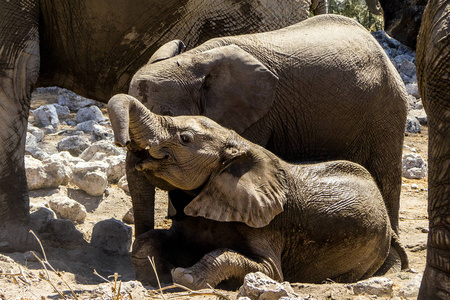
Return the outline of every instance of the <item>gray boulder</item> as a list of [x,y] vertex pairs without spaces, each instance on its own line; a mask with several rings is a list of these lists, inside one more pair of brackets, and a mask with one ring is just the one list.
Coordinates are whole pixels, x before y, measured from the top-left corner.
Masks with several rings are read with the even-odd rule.
[[50,220],[56,219],[56,214],[51,209],[44,207],[39,207],[38,209],[30,214],[30,222],[31,228],[34,232],[39,233],[46,225]]
[[51,105],[45,105],[38,108],[32,111],[35,120],[39,125],[44,127],[49,125],[56,129],[58,128],[60,124],[57,112],[55,106],[50,104]]
[[416,117],[412,116],[408,114],[407,117],[405,129],[405,132],[410,133],[421,133],[420,124]]
[[77,123],[80,123],[92,120],[98,123],[105,120],[103,114],[100,109],[96,106],[90,106],[88,107],[82,108],[78,110],[77,115]]
[[97,104],[97,102],[91,99],[85,98],[76,94],[73,92],[66,89],[61,88],[57,88],[58,97],[58,101],[59,105],[66,106],[72,111],[77,111],[82,108],[85,107]]
[[420,155],[416,153],[411,153],[403,156],[402,161],[402,173],[403,177],[411,179],[421,179],[426,177],[427,175],[427,165],[426,163]]
[[57,145],[58,152],[59,151],[67,151],[73,156],[79,156],[84,150],[90,146],[91,142],[86,137],[80,136],[70,136],[61,140]]
[[113,131],[110,129],[100,125],[94,125],[93,130],[91,136],[91,140],[92,142],[96,142],[102,140],[104,140],[113,141],[114,139]]
[[93,229],[91,241],[91,245],[102,250],[104,252],[111,255],[128,255],[130,251],[132,238],[132,228],[126,225],[120,221],[113,218],[101,221],[96,224]]

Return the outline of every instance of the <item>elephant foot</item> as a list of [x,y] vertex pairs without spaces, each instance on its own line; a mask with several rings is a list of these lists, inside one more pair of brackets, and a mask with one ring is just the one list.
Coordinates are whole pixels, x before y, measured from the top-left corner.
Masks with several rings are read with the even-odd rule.
[[[9,253],[14,252],[39,251],[40,251],[40,247],[38,242],[34,236],[31,233],[28,228],[23,227],[19,228],[11,226],[11,227],[5,230],[0,228],[0,252],[5,252]],[[14,232],[7,232],[12,230],[10,228],[15,228]]]
[[182,285],[191,289],[196,290],[203,289],[208,287],[207,283],[202,279],[198,278],[195,277],[197,277],[191,270],[179,267],[172,270],[172,276],[173,282]]

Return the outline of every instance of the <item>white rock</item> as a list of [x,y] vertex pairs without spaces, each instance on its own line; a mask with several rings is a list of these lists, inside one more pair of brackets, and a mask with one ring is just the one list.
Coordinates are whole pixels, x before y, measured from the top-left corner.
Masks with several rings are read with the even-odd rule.
[[92,130],[91,138],[92,142],[94,142],[102,140],[107,140],[112,142],[114,139],[113,131],[110,129],[100,125],[94,125],[93,132]]
[[70,110],[74,111],[78,111],[79,109],[87,106],[99,104],[96,101],[80,96],[69,90],[60,88],[57,92],[58,92],[58,101],[59,105],[68,106]]
[[106,173],[98,170],[90,172],[82,173],[78,172],[74,172],[71,179],[71,183],[77,186],[84,191],[90,195],[95,196],[100,196],[104,193],[106,189],[108,184],[107,177]]
[[266,275],[260,272],[246,274],[244,280],[244,284],[240,287],[238,297],[247,297],[253,300],[258,299],[277,300],[283,297],[289,297],[289,299],[301,299],[294,292],[291,286],[286,282],[282,284],[272,279]]
[[86,208],[81,204],[76,201],[71,199],[67,197],[57,197],[50,199],[49,204],[50,208],[61,218],[71,220],[76,223],[83,223],[87,215]]
[[119,180],[118,185],[118,186],[124,190],[124,191],[128,193],[130,192],[127,179],[126,174]]
[[47,126],[51,125],[55,129],[59,127],[60,124],[56,109],[53,105],[49,104],[51,105],[45,105],[38,108],[33,111],[32,111],[35,121],[39,124],[43,126]]
[[427,165],[426,163],[420,155],[416,153],[411,153],[403,156],[402,161],[403,177],[411,179],[421,179],[427,176]]
[[420,98],[419,91],[418,92],[418,87],[417,83],[412,82],[405,85],[407,93],[410,95],[414,96],[416,98]]
[[402,288],[400,290],[398,293],[398,296],[408,299],[415,299],[418,295],[420,286],[422,279],[422,274],[419,274],[416,276],[411,280]]
[[85,149],[89,147],[91,143],[86,137],[80,136],[70,136],[63,139],[59,142],[58,141],[57,147],[58,151],[68,151],[71,155],[76,156],[80,155]]
[[347,285],[348,287],[352,289],[355,295],[365,294],[379,296],[387,296],[389,297],[393,295],[393,281],[387,278],[383,277],[373,277],[366,280],[360,281],[356,283]]
[[411,189],[418,189],[419,188],[417,184],[412,184],[411,187]]
[[85,160],[86,161],[90,161],[94,157],[96,153],[104,153],[108,156],[125,155],[125,150],[121,148],[117,147],[112,143],[108,141],[102,140],[93,143],[81,153],[79,157]]
[[407,117],[405,128],[405,132],[414,133],[421,133],[420,124],[416,117],[412,116],[408,114]]
[[43,188],[55,188],[62,184],[65,179],[65,172],[64,165],[58,162],[50,162],[44,163],[26,154],[25,159],[25,165],[28,187],[29,190],[33,190]]
[[36,138],[36,142],[41,142],[44,136],[44,131],[36,127],[29,123],[27,128],[27,132],[32,135]]
[[422,109],[413,109],[408,112],[408,113],[411,117],[415,117],[419,122],[419,123],[423,125],[427,125],[427,116],[425,111],[422,107]]
[[70,116],[70,111],[68,106],[56,104],[53,104],[54,108],[55,107],[57,114],[59,118],[66,118]]
[[80,123],[92,120],[98,123],[104,120],[104,118],[103,114],[100,109],[96,106],[88,106],[90,107],[81,108],[77,113],[77,123]]
[[77,124],[77,129],[81,130],[82,131],[87,133],[91,133],[93,131],[94,125],[95,125],[99,124],[97,122],[93,120],[88,120],[90,121],[87,121]]
[[118,182],[126,173],[126,169],[125,164],[126,157],[123,155],[119,155],[115,156],[110,156],[105,158],[105,161],[109,164],[109,168],[107,172],[108,180],[109,182],[114,183]]

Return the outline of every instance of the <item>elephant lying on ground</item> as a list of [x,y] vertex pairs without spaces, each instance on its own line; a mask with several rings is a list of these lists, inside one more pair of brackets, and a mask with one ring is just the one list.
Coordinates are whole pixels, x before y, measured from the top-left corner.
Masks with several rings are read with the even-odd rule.
[[[398,230],[398,218],[401,181],[401,159],[407,108],[407,94],[400,76],[378,43],[365,28],[351,19],[335,15],[324,15],[308,19],[290,27],[271,32],[213,39],[179,56],[181,41],[173,41],[161,47],[135,75],[130,84],[129,94],[137,98],[148,108],[157,114],[168,115],[204,115],[226,127],[234,130],[245,138],[264,147],[283,159],[289,161],[349,160],[362,165],[371,173],[382,193],[394,232]],[[153,228],[154,189],[142,173],[135,170],[135,163],[147,153],[134,149],[127,156],[127,175],[134,208],[136,236]]]
[[246,0],[234,1],[210,0],[136,0],[132,1],[88,0],[55,0],[23,1],[0,1],[0,118],[2,122],[0,133],[0,251],[26,251],[38,244],[29,232],[29,203],[24,164],[25,141],[31,94],[35,86],[50,86],[55,85],[69,89],[81,95],[105,102],[114,94],[127,91],[132,76],[151,56],[161,45],[175,38],[185,39],[187,47],[193,47],[213,37],[274,30],[306,19],[310,10],[317,14],[326,12],[326,0],[301,0],[273,1]]
[[134,244],[133,259],[138,279],[156,285],[156,280],[147,257],[154,257],[159,278],[166,283],[173,281],[195,289],[207,288],[207,284],[213,286],[232,278],[241,284],[246,273],[260,271],[276,280],[319,283],[327,279],[342,282],[350,282],[369,277],[383,265],[392,244],[402,256],[403,267],[407,266],[406,255],[391,228],[384,202],[373,178],[362,166],[346,161],[334,161],[311,164],[291,164],[283,161],[267,150],[244,139],[232,131],[203,116],[160,116],[152,113],[136,99],[128,95],[115,95],[109,102],[108,109],[117,145],[130,145],[148,153],[137,165],[137,169],[154,179],[153,184],[179,194],[175,205],[176,213],[170,230],[154,229],[139,236]]

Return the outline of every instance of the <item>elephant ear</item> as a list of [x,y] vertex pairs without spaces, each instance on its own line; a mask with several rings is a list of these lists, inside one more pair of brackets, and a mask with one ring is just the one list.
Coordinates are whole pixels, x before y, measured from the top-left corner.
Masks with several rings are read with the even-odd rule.
[[256,155],[246,152],[239,152],[232,148],[225,150],[230,153],[238,153],[232,160],[221,172],[212,176],[201,191],[184,209],[185,214],[194,217],[202,217],[216,221],[223,222],[242,222],[251,227],[258,228],[268,225],[275,216],[283,211],[283,207],[286,201],[286,176],[284,171],[281,167],[278,158],[268,156],[263,150],[262,155]]
[[173,40],[169,42],[168,42],[159,48],[151,57],[148,62],[148,64],[151,64],[160,61],[164,60],[177,55],[183,52],[183,51],[186,47],[182,41],[180,40]]
[[194,59],[196,66],[200,68],[200,73],[205,75],[201,91],[202,96],[201,107],[202,114],[214,120],[224,126],[234,130],[240,134],[247,128],[266,114],[271,107],[274,101],[276,89],[278,82],[278,77],[263,64],[250,54],[235,45],[230,45],[212,49],[198,54]]

